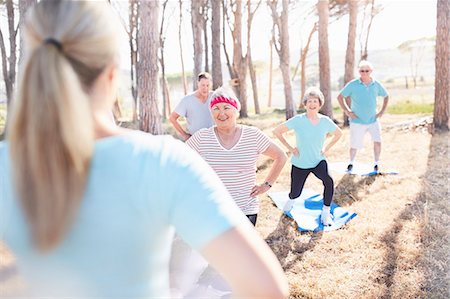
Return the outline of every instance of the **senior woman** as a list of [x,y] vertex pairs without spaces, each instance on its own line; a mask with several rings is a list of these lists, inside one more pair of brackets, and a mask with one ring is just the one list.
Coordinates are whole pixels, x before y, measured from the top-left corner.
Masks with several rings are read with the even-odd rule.
[[[323,225],[328,226],[333,224],[332,216],[330,213],[330,207],[334,191],[334,183],[328,171],[328,167],[325,155],[328,151],[339,139],[342,135],[340,128],[328,117],[319,113],[320,108],[324,105],[324,97],[322,93],[318,88],[312,87],[305,92],[303,103],[307,112],[293,117],[278,126],[274,131],[275,136],[280,140],[293,155],[291,161],[292,165],[291,176],[291,189],[289,195],[290,200],[285,205],[284,210],[289,211],[292,207],[296,199],[300,196],[307,178],[311,172],[324,183],[324,204],[321,215],[321,221]],[[282,135],[290,130],[294,130],[296,137],[296,146],[292,147]],[[324,146],[325,139],[329,133],[333,133],[333,138]]]
[[[200,154],[216,172],[241,210],[255,226],[259,207],[257,195],[262,194],[269,190],[275,182],[281,171],[287,159],[285,154],[280,147],[273,143],[262,131],[255,127],[237,124],[237,120],[240,107],[240,103],[231,92],[223,88],[219,88],[214,92],[210,105],[211,112],[215,126],[196,132],[186,143]],[[256,182],[256,161],[261,154],[273,159],[273,164],[265,180],[258,184]]]

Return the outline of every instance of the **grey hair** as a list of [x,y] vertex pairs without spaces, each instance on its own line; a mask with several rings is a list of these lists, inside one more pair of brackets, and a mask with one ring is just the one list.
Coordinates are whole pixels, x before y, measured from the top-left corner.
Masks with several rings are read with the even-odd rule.
[[361,60],[359,64],[358,63],[358,68],[367,67],[371,69],[369,70],[373,70],[373,66],[372,63],[368,62],[370,61],[365,60]]
[[323,94],[318,87],[309,87],[305,92],[302,102],[304,106],[306,103],[310,98],[318,98],[321,106],[324,104],[324,98]]

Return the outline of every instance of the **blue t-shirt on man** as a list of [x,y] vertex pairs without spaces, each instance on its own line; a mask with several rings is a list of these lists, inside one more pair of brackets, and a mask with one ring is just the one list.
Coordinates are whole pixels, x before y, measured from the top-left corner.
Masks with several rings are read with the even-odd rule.
[[299,151],[299,156],[293,155],[291,159],[291,163],[298,168],[307,169],[316,167],[320,161],[325,160],[325,158],[321,153],[322,148],[327,134],[336,131],[337,126],[330,118],[321,114],[317,114],[320,119],[319,124],[314,124],[310,121],[305,113],[298,115],[291,118],[284,123],[288,128],[295,131],[296,139],[296,144]]
[[366,85],[358,78],[349,82],[340,92],[342,96],[346,97],[351,96],[351,110],[359,117],[355,119],[350,119],[351,122],[363,124],[370,124],[376,122],[376,113],[377,105],[376,101],[378,96],[385,97],[389,95],[383,85],[378,81],[373,79],[370,83]]

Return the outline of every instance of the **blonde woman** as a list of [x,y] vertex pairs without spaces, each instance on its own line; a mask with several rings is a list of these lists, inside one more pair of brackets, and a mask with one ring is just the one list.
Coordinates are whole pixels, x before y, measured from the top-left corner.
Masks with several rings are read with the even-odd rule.
[[[330,207],[334,192],[334,182],[328,171],[328,166],[325,155],[340,138],[343,135],[341,129],[328,117],[319,113],[320,108],[324,105],[324,97],[321,91],[317,88],[312,87],[306,90],[303,100],[306,109],[306,113],[295,116],[278,126],[274,131],[275,135],[292,154],[291,188],[289,195],[290,200],[286,203],[284,210],[289,211],[295,203],[295,199],[299,197],[302,191],[306,180],[311,172],[324,183],[324,204],[321,216],[321,221],[323,225],[330,226],[334,223],[330,211]],[[296,142],[295,147],[288,143],[283,134],[290,130],[294,130],[296,137]],[[332,134],[333,138],[325,145],[324,144],[328,134]]]
[[110,121],[110,113],[115,97],[118,68],[117,20],[106,2],[94,1],[52,1],[42,0],[33,7],[23,22],[26,54],[5,142],[0,143],[0,237],[16,256],[19,269],[29,289],[24,297],[131,298],[154,298],[169,297],[168,266],[171,242],[174,229],[193,247],[199,249],[206,258],[228,280],[237,297],[286,297],[287,283],[280,266],[273,254],[240,213],[217,176],[201,158],[187,147],[171,138],[120,129]]
[[[280,173],[287,159],[285,153],[262,132],[258,128],[237,124],[240,107],[240,103],[231,92],[224,88],[220,88],[213,93],[210,107],[215,126],[201,130],[194,134],[186,143],[198,152],[213,168],[224,183],[234,200],[253,225],[256,225],[257,215],[259,207],[257,196],[266,192],[272,187]],[[260,155],[265,155],[272,159],[273,163],[265,180],[257,184],[256,179],[256,162]]]

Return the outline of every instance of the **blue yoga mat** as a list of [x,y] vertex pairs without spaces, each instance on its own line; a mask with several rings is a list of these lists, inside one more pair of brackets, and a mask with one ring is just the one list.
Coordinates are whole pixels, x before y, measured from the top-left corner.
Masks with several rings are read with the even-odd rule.
[[[310,189],[303,189],[302,194],[297,198],[291,211],[284,213],[289,217],[293,218],[297,224],[299,231],[332,231],[340,228],[357,215],[356,213],[350,212],[334,203],[331,206],[331,213],[334,217],[334,225],[324,227],[320,221],[320,216],[323,205],[323,199],[322,195]],[[284,205],[289,199],[288,192],[271,192],[266,194],[273,200],[279,210],[283,210]]]
[[328,165],[329,169],[342,174],[352,174],[364,176],[381,175],[391,174],[394,175],[399,174],[399,172],[395,170],[386,170],[381,167],[379,171],[378,172],[374,171],[373,166],[374,165],[370,165],[359,163],[354,162],[352,171],[348,172],[347,170],[348,162],[335,162],[333,163],[329,163]]

